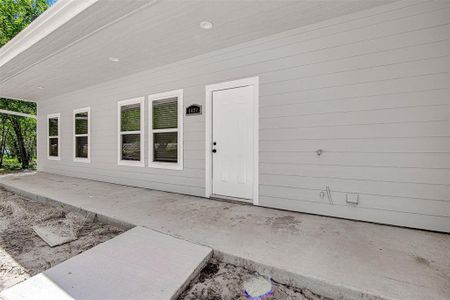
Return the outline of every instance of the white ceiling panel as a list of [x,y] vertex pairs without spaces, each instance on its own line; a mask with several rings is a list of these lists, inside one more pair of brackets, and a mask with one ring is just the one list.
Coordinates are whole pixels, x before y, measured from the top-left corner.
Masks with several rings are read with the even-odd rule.
[[[65,24],[8,62],[0,66],[0,96],[36,101],[90,86],[138,72],[273,34],[387,3],[393,1],[387,0],[299,1],[200,1],[99,0]],[[200,29],[199,23],[205,20],[213,22],[214,26],[212,30]],[[120,59],[119,63],[111,63],[108,57],[116,57]]]

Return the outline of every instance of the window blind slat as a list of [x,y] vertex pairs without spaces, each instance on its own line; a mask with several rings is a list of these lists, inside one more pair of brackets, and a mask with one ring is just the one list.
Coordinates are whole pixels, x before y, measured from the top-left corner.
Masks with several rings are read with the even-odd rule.
[[175,98],[170,98],[166,99],[158,100],[152,102],[153,114],[153,129],[161,129],[178,128],[178,112],[177,97],[173,97]]

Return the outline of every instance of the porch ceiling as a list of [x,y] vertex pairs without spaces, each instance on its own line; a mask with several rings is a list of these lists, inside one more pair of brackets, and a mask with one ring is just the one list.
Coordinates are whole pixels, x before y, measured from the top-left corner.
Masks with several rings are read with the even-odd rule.
[[[307,0],[287,1],[266,0],[262,1],[213,1],[123,0],[119,1],[103,0],[93,0],[79,1],[61,0],[57,4],[39,18],[30,26],[0,50],[0,97],[37,101],[52,98],[58,95],[184,59],[272,34],[307,25],[387,3],[394,0],[383,0],[311,1]],[[205,20],[210,21],[214,24],[213,30],[200,29],[199,23]],[[110,62],[109,57],[120,58],[119,62]]]

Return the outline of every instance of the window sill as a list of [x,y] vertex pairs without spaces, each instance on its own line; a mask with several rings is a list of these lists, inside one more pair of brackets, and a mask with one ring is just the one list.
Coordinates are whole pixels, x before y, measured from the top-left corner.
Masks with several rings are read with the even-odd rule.
[[48,158],[47,156],[48,160],[60,160],[60,157],[59,156],[55,157],[57,156],[48,156]]
[[153,168],[165,169],[174,170],[183,170],[183,166],[181,164],[177,163],[170,163],[156,162],[152,162],[148,164],[148,167]]
[[88,158],[74,158],[73,160],[74,162],[87,163],[91,163],[90,159]]
[[119,166],[126,166],[141,167],[145,167],[145,163],[142,161],[131,161],[123,160],[119,160],[118,163]]

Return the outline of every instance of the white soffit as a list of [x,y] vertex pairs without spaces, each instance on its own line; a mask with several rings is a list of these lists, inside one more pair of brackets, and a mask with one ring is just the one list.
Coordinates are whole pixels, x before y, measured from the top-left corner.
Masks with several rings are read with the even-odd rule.
[[[92,0],[78,1],[60,0],[61,2],[51,8],[14,39],[0,50],[0,97],[38,101],[156,67],[273,34],[392,2],[392,0],[384,0],[310,1],[306,0],[290,1],[214,1],[200,0],[196,1],[146,0]],[[213,22],[213,29],[203,30],[199,25],[204,20]],[[118,58],[120,62],[112,62],[111,58]]]

